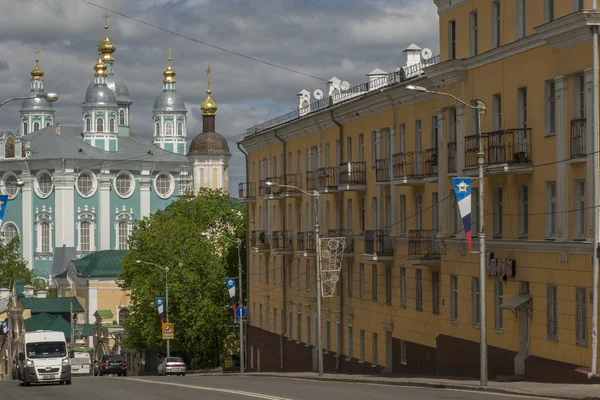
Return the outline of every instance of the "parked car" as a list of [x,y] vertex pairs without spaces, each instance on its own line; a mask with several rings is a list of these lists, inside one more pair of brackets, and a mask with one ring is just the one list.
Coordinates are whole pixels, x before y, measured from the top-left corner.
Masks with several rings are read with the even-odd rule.
[[91,358],[88,353],[80,352],[75,352],[75,357],[71,361],[71,375],[91,375]]
[[99,362],[99,368],[98,375],[102,376],[106,374],[115,374],[121,376],[127,376],[127,364],[124,357],[121,355],[103,355]]
[[165,357],[158,366],[158,375],[164,376],[167,375],[180,375],[185,376],[186,370],[186,366],[183,360],[179,357]]

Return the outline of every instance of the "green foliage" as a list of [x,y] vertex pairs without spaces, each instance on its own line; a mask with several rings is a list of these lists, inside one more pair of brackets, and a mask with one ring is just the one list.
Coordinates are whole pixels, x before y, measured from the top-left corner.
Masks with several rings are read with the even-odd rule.
[[33,278],[33,272],[27,267],[27,263],[22,259],[19,251],[20,241],[18,235],[7,244],[4,240],[0,240],[0,287],[7,288],[12,288],[15,279],[19,278],[24,279],[25,283],[29,285],[32,284]]
[[[154,297],[165,297],[165,271],[159,267],[135,262],[139,260],[169,268],[168,276],[169,296],[169,320],[175,324],[175,340],[171,341],[171,353],[183,356],[191,369],[214,367],[222,351],[224,338],[228,336],[233,315],[224,281],[228,275],[237,276],[237,248],[233,245],[224,246],[225,240],[245,237],[245,214],[231,208],[230,199],[219,191],[204,189],[196,196],[184,195],[163,210],[155,213],[137,222],[130,239],[130,250],[124,258],[120,284],[123,289],[129,290],[132,304],[131,313],[124,326],[128,331],[126,344],[137,349],[147,349],[165,352],[165,345],[161,338],[161,327]],[[215,236],[205,237],[202,232],[217,232]],[[235,262],[231,262],[232,253],[235,254]]]

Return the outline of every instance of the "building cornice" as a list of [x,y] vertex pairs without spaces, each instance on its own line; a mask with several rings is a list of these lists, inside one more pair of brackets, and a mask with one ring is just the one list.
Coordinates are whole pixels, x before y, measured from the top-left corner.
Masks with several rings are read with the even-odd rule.
[[441,14],[456,8],[466,3],[469,0],[433,0],[433,1],[436,6],[438,10],[438,15],[442,15]]

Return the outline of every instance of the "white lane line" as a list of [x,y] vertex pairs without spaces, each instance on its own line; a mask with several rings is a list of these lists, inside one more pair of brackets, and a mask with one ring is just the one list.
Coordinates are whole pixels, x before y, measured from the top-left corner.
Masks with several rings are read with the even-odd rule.
[[268,395],[257,393],[236,390],[228,389],[217,388],[202,386],[192,385],[170,382],[153,381],[149,380],[135,378],[131,378],[120,378],[120,380],[127,379],[125,380],[147,383],[157,384],[169,386],[173,386],[185,388],[223,393],[234,394],[242,396],[262,399],[267,400],[292,400],[292,399]]

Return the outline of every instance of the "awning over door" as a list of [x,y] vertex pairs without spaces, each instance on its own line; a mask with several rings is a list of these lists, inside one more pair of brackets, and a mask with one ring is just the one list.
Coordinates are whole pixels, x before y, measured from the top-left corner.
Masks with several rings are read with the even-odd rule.
[[522,294],[514,297],[500,305],[500,308],[504,309],[515,310],[516,310],[527,303],[531,300],[531,296],[528,294]]

